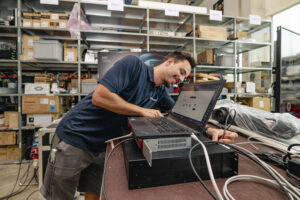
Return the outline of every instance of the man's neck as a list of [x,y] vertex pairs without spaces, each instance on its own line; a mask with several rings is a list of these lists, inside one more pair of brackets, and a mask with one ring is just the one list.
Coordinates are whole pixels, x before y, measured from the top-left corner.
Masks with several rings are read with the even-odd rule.
[[163,67],[161,63],[160,65],[154,67],[153,71],[154,75],[154,80],[156,88],[157,87],[163,84],[163,70],[162,72]]

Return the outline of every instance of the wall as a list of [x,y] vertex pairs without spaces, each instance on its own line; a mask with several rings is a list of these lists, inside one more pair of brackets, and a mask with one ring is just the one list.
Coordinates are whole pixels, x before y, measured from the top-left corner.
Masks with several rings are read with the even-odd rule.
[[296,4],[300,3],[300,0],[265,0],[266,9],[265,16],[271,16],[290,7]]

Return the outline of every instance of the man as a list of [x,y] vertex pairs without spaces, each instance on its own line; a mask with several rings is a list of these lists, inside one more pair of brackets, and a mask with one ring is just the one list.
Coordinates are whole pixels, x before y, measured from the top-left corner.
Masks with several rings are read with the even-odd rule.
[[[85,200],[98,200],[101,186],[101,180],[106,146],[104,142],[109,139],[120,136],[122,126],[127,125],[127,116],[159,117],[163,116],[159,110],[151,109],[155,106],[169,110],[173,107],[174,102],[169,96],[165,88],[177,83],[182,82],[190,73],[195,64],[194,60],[187,54],[175,52],[168,55],[161,64],[155,67],[150,67],[145,64],[138,58],[134,56],[128,56],[115,63],[113,67],[108,71],[100,81],[95,91],[80,101],[61,121],[57,127],[44,180],[44,184],[41,188],[41,192],[46,199],[65,200],[72,199],[77,188],[81,192],[85,192]],[[222,130],[209,128],[206,133],[214,140],[218,140],[218,136],[222,134]],[[227,131],[225,137],[221,142],[230,142],[237,137],[236,133]]]

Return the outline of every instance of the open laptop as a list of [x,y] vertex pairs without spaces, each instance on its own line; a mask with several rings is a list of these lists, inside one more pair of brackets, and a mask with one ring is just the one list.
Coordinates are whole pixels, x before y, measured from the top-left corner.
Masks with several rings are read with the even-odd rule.
[[192,84],[187,84],[183,85],[182,90],[170,114],[166,117],[159,118],[139,117],[133,117],[129,118],[129,122],[132,128],[132,131],[140,148],[150,165],[151,165],[152,153],[157,151],[181,149],[186,148],[190,148],[191,144],[190,136],[192,133],[200,135],[205,127],[226,81],[221,80],[219,81],[211,81]]

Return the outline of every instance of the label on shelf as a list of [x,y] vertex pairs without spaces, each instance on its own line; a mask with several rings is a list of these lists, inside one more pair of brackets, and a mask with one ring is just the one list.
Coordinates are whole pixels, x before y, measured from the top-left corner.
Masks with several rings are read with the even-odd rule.
[[257,15],[249,15],[249,18],[250,22],[248,23],[255,25],[261,25],[261,17]]
[[210,10],[209,16],[209,20],[218,21],[222,21],[222,11],[212,10]]
[[107,10],[122,11],[124,11],[124,1],[122,0],[108,0],[107,5]]
[[179,17],[179,10],[178,6],[174,5],[170,4],[172,5],[167,5],[165,9],[165,15],[168,16],[174,16]]
[[45,4],[58,5],[58,0],[40,0],[40,1],[41,4]]

